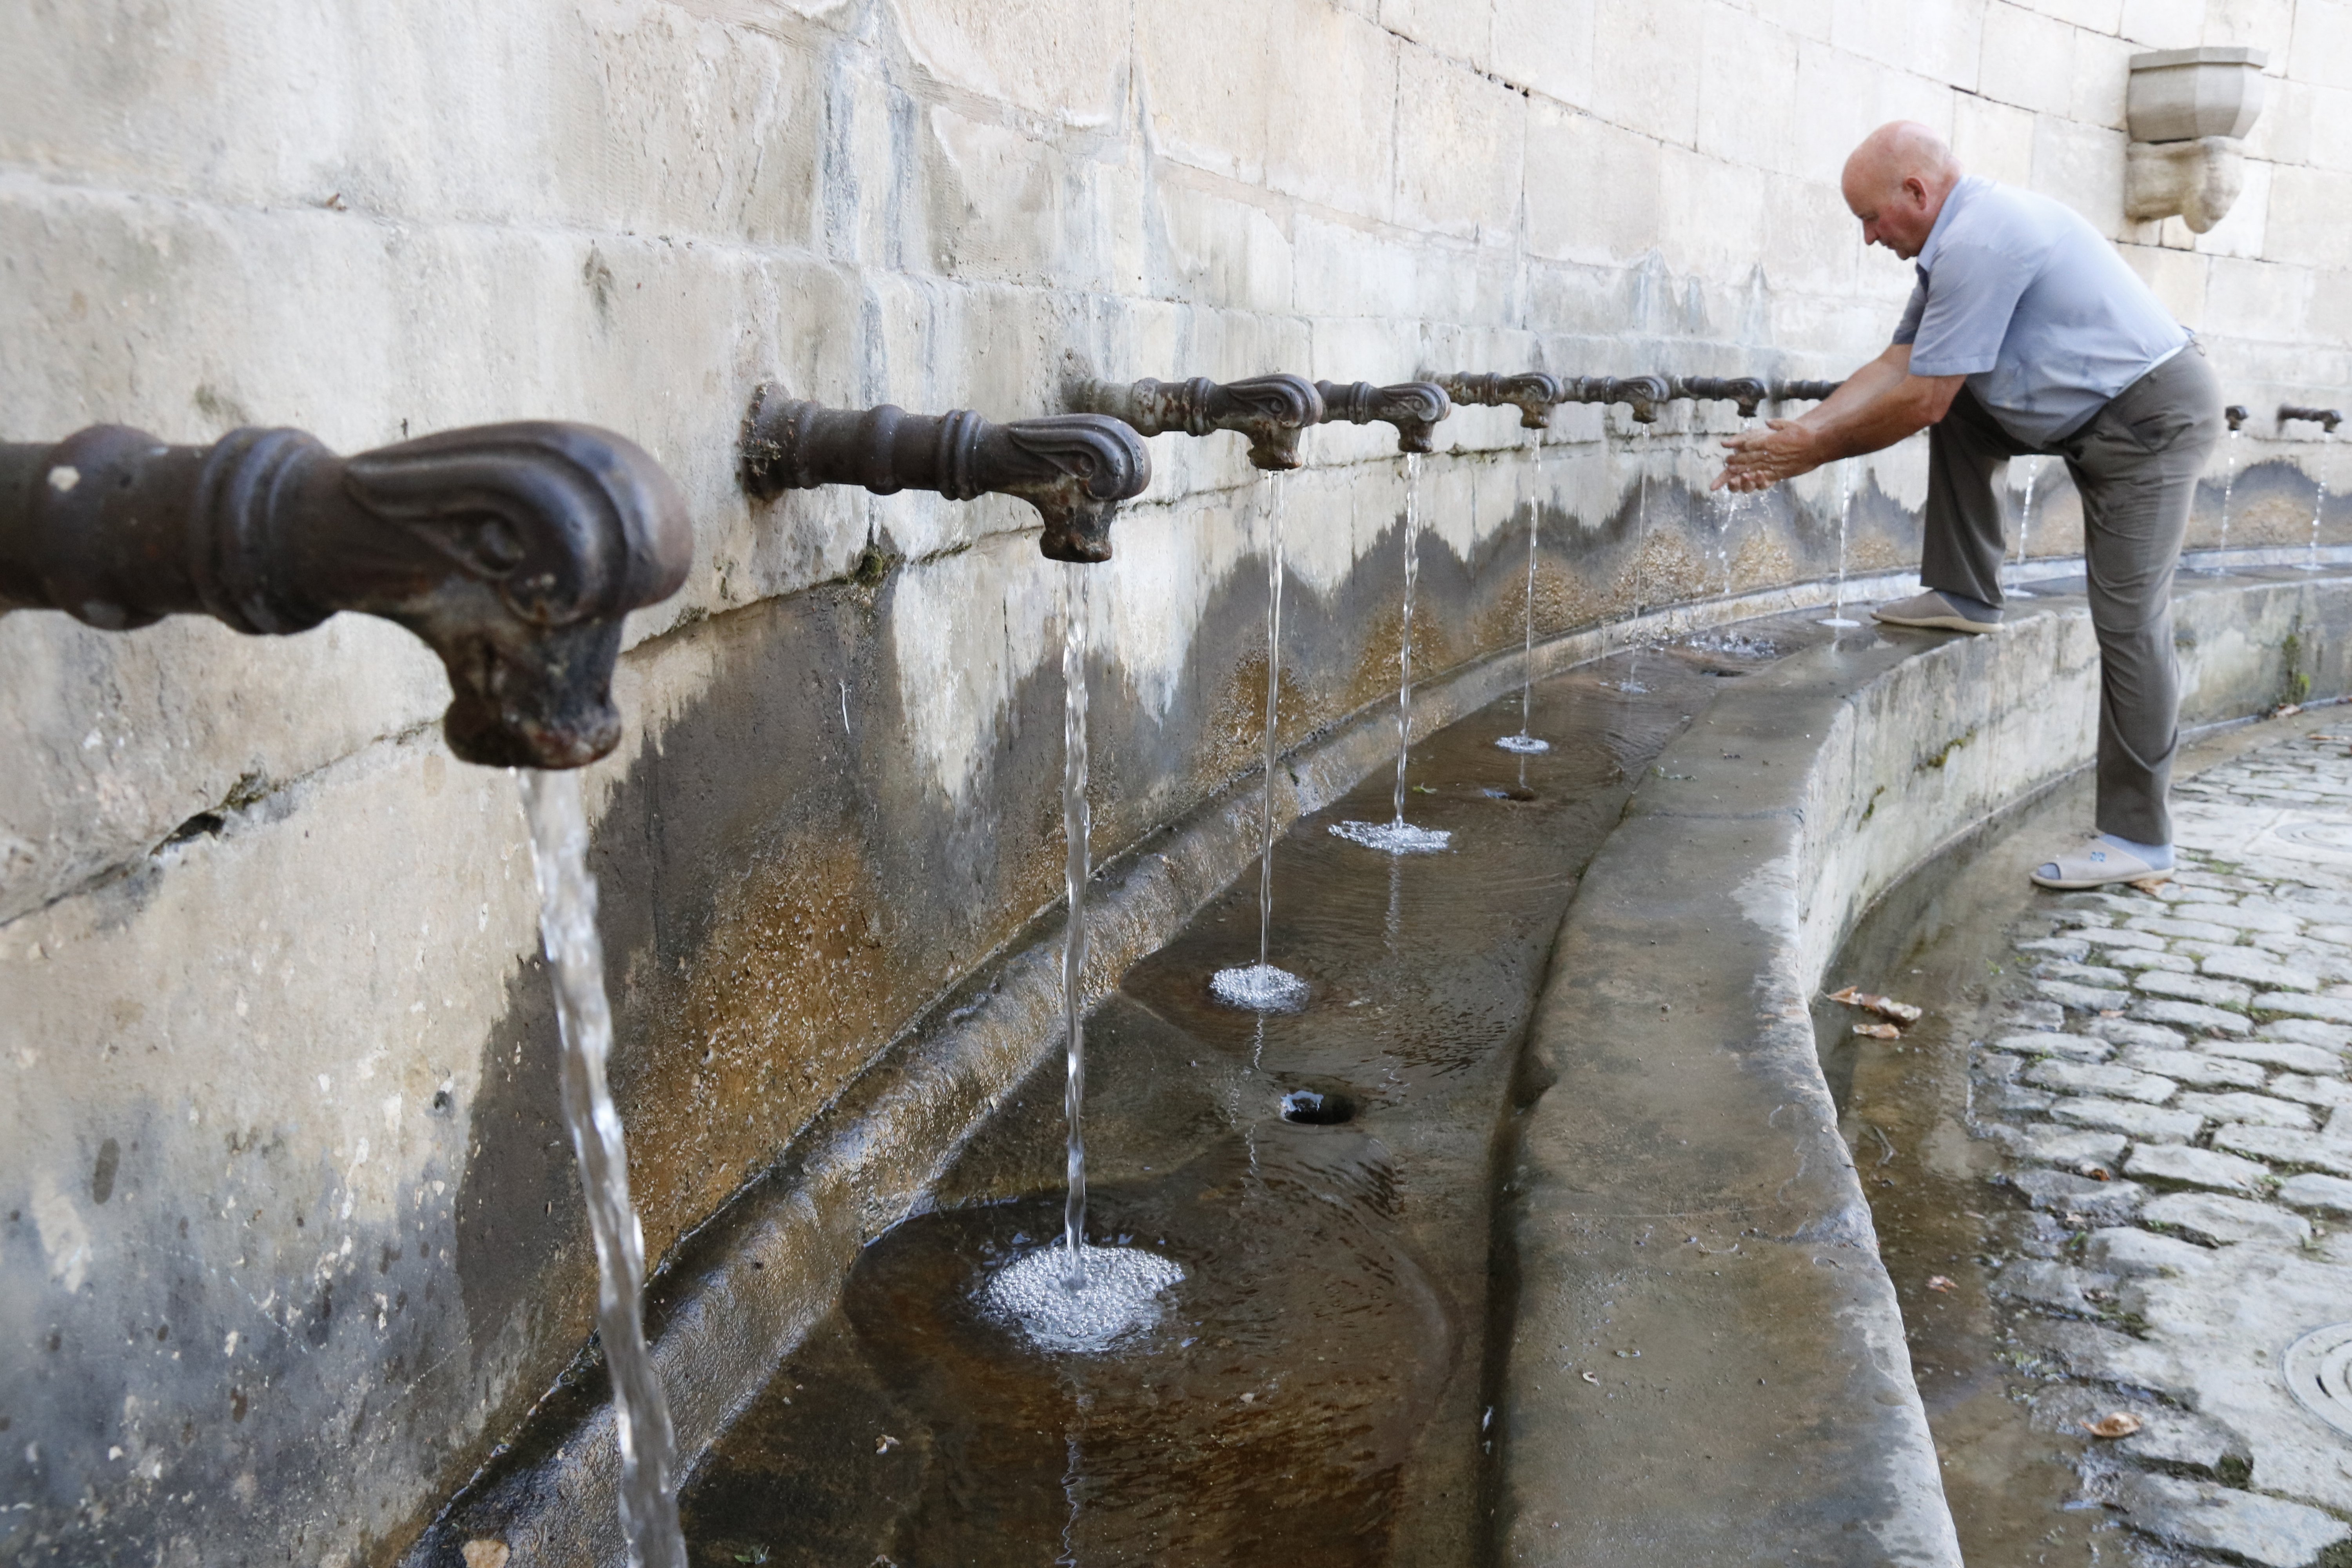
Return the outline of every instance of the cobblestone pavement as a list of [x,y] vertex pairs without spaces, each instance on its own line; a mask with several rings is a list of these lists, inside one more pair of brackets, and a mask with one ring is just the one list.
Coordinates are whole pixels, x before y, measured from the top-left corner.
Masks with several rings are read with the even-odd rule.
[[[1888,1109],[1898,1094],[1932,1094],[1936,1076],[1888,1056],[1859,1073],[1847,1129],[1879,1214],[1970,1563],[2132,1561],[2352,1565],[2352,755],[2344,742],[2310,734],[2244,752],[2175,791],[2182,868],[2162,887],[2056,896],[2016,891],[2014,867],[2000,868],[2015,922],[1964,1017],[1969,1038],[1948,1042],[1948,1063],[1968,1062],[1959,1115],[1904,1129],[1916,1162],[1900,1161]],[[2118,1413],[2140,1423],[2135,1435],[2105,1439],[2084,1427]],[[1898,1204],[1908,1163],[1927,1165],[1925,1190]]]

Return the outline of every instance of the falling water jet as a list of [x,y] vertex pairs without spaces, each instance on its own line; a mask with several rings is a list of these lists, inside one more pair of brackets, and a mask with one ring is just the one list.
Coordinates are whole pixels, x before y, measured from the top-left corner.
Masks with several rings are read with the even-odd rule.
[[[2226,553],[2234,484],[2242,467],[2235,449],[2242,435],[2242,425],[2249,412],[2243,405],[2231,405],[2225,411],[2229,430],[2229,442],[2225,456],[2225,477],[2217,556]],[[2218,574],[2228,569],[2217,560],[2210,571]]]
[[1841,459],[1838,464],[1839,502],[1838,553],[1832,617],[1822,618],[1817,624],[1841,629],[1858,627],[1861,623],[1844,616],[1843,607],[1849,519],[1852,504],[1851,459]]
[[623,1127],[610,1094],[606,1068],[614,1033],[596,920],[596,885],[585,864],[588,837],[577,773],[525,770],[518,773],[541,900],[542,943],[553,978],[562,1044],[561,1100],[582,1183],[598,1267],[597,1326],[614,1391],[616,1437],[621,1463],[620,1515],[631,1568],[688,1568],[675,1495],[675,1445],[668,1407],[643,1332],[644,1249],[641,1227],[630,1196]]
[[1064,805],[1067,911],[1062,968],[1066,1039],[1066,1190],[1062,1246],[1038,1247],[992,1273],[979,1294],[990,1314],[1020,1331],[1036,1349],[1057,1353],[1096,1353],[1118,1350],[1160,1320],[1161,1294],[1186,1277],[1181,1264],[1139,1247],[1091,1246],[1083,1240],[1087,1198],[1082,1121],[1085,1088],[1083,974],[1087,952],[1086,891],[1090,879],[1087,659],[1089,646],[1087,580],[1083,567],[1075,566],[1065,581],[1063,669],[1066,693]]
[[2325,462],[2325,447],[2333,440],[2334,426],[2329,424],[2323,431],[2321,438],[2323,452],[2320,461],[2314,466],[2317,468],[2315,498],[2306,559],[2299,570],[2315,572],[2324,569],[2318,556],[2320,531],[2328,491]]
[[1405,471],[1404,569],[1400,656],[1400,685],[1397,715],[1399,750],[1392,799],[1392,820],[1385,825],[1349,820],[1330,826],[1332,835],[1391,855],[1431,853],[1445,849],[1450,844],[1451,831],[1421,828],[1408,824],[1403,816],[1411,739],[1412,649],[1413,605],[1418,571],[1418,455],[1407,454],[1403,459]]
[[[1499,738],[1495,744],[1506,751],[1525,755],[1549,752],[1549,742],[1530,734],[1535,600],[1540,514],[1539,501],[1531,498],[1528,503],[1528,548],[1525,579],[1521,726],[1517,733]],[[1540,451],[1540,436],[1530,448],[1538,455]]]
[[2028,599],[2037,596],[2019,584],[2028,556],[2032,500],[2040,473],[2046,463],[2046,458],[2036,459],[2028,472],[2019,511],[2019,543],[2015,571],[2011,575],[2011,582],[2003,589],[2004,597]]
[[1256,963],[1217,970],[1211,979],[1212,994],[1228,1005],[1258,1011],[1295,1011],[1305,1005],[1309,991],[1303,978],[1269,963],[1269,940],[1273,891],[1273,863],[1276,845],[1275,784],[1278,757],[1278,708],[1280,689],[1281,616],[1284,582],[1284,480],[1278,473],[1270,476],[1267,617],[1267,675],[1263,752],[1262,831],[1259,901],[1260,931]]

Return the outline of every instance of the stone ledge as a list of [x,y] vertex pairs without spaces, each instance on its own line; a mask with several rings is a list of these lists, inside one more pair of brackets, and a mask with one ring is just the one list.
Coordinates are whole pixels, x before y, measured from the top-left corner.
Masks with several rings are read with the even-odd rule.
[[[1893,1289],[1820,1065],[1808,1008],[1830,957],[1870,902],[1976,823],[2087,763],[2095,739],[2096,650],[2084,601],[2040,583],[2000,637],[1859,632],[1732,686],[1668,750],[1591,867],[1559,935],[1529,1035],[1529,1091],[1507,1192],[1518,1300],[1497,1405],[1503,1455],[1496,1527],[1500,1557],[1518,1564],[1747,1561],[1759,1541],[1802,1542],[1809,1562],[1958,1565],[1960,1558]],[[2175,604],[2189,724],[2263,713],[2278,701],[2286,638],[2327,648],[2311,683],[2323,695],[2347,689],[2340,647],[2352,623],[2352,576],[2273,570],[2231,579],[2184,578]],[[1638,1386],[1604,1357],[1623,1345],[1645,1350]]]

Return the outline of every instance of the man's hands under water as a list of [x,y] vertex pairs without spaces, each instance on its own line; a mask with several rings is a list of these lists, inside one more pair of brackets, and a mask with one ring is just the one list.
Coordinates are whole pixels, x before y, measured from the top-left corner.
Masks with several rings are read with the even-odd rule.
[[1728,489],[1736,492],[1759,492],[1780,481],[1812,470],[1822,465],[1816,432],[1798,419],[1771,419],[1763,427],[1748,429],[1725,439],[1721,444],[1730,454],[1723,469],[1710,485],[1710,491]]

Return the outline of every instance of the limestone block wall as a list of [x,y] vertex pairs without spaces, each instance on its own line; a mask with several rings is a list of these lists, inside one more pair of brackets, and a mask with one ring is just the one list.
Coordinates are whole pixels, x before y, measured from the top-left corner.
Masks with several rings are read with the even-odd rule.
[[[493,418],[573,417],[625,431],[668,465],[693,503],[698,561],[682,594],[635,620],[621,679],[629,738],[589,779],[622,1037],[615,1068],[650,1252],[660,1255],[759,1170],[899,1031],[1019,935],[1057,893],[1058,634],[1070,573],[1039,559],[1024,508],[835,491],[749,505],[732,481],[735,424],[760,377],[829,401],[1021,416],[1055,409],[1071,377],[1300,373],[1351,381],[1459,369],[1838,375],[1877,350],[1909,284],[1906,268],[1861,248],[1834,183],[1850,143],[1896,113],[1944,128],[1979,169],[2063,196],[2110,232],[2208,341],[2236,399],[2337,402],[2352,380],[2352,6],[2344,0],[530,0],[505,5],[32,1],[0,10],[0,440],[49,439],[101,420],[199,441],[247,423],[300,426],[343,450]],[[441,671],[404,633],[350,619],[286,640],[177,622],[121,637],[27,612],[0,616],[0,1552],[27,1562],[385,1561],[557,1377],[588,1333],[592,1267],[554,1109],[554,1037],[513,790],[440,745]],[[1406,474],[1378,428],[1311,435],[1308,468],[1274,489],[1227,439],[1154,441],[1155,480],[1090,583],[1097,854],[1130,849],[1249,766],[1263,714],[1265,539],[1279,504],[1291,546],[1281,736],[1294,743],[1389,689],[1397,645]],[[1644,437],[1618,412],[1565,409],[1540,444],[1501,411],[1463,411],[1418,476],[1423,556],[1416,662],[1440,668],[1517,639],[1528,527],[1538,526],[1538,631],[1836,570],[1841,475],[1735,508],[1698,496],[1727,410],[1680,410]],[[2270,47],[2274,80],[2240,210],[2203,237],[2121,222],[2123,57],[2200,41]],[[1917,443],[1853,468],[1847,559],[1856,571],[1910,559],[1925,465]],[[2231,542],[2295,539],[2331,452],[2250,434]],[[2058,489],[2037,547],[2066,544]]]

